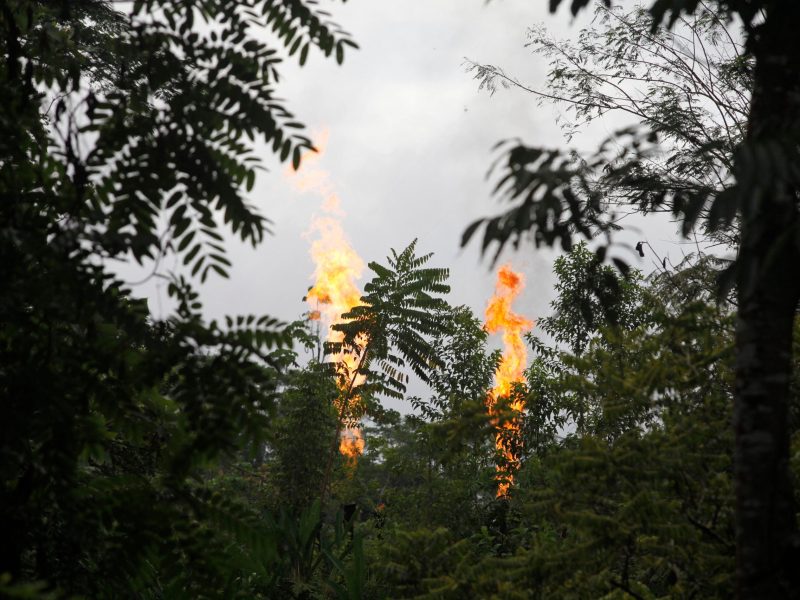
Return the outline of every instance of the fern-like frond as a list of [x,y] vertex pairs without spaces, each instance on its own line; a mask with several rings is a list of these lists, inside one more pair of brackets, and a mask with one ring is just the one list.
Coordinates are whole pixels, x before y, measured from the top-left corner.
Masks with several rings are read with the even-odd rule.
[[[439,366],[436,354],[429,340],[442,333],[442,323],[436,316],[448,306],[442,295],[447,294],[451,288],[446,283],[449,276],[449,269],[425,267],[433,254],[416,255],[417,240],[399,253],[392,249],[385,266],[374,261],[368,265],[375,275],[365,286],[365,293],[359,305],[343,315],[344,322],[333,327],[344,334],[342,342],[328,345],[330,351],[354,353],[362,358],[361,373],[385,394],[402,397],[408,377],[398,369],[409,368],[424,381],[428,381],[431,369]],[[370,367],[374,363],[381,367],[382,373],[375,373]]]

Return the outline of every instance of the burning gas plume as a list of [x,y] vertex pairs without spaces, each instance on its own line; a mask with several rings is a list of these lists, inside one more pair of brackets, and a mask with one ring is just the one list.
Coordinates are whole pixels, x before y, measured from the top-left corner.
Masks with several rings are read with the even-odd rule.
[[363,452],[365,446],[365,442],[359,429],[355,428],[345,428],[341,435],[339,448],[340,452],[345,458],[349,467],[355,467],[359,457]]
[[[523,275],[515,272],[506,264],[498,270],[495,292],[487,306],[485,314],[486,321],[485,328],[490,333],[502,332],[503,346],[503,354],[495,375],[495,384],[487,399],[488,412],[495,417],[498,413],[496,404],[499,398],[508,398],[513,390],[513,383],[523,382],[523,372],[526,366],[527,350],[521,335],[532,328],[535,323],[512,311],[511,306],[524,287]],[[513,416],[497,424],[496,448],[503,457],[503,464],[497,466],[498,498],[507,496],[513,480],[514,473],[519,466],[520,426],[518,418]],[[516,395],[510,398],[510,408],[515,412],[524,410],[524,399]]]
[[[323,133],[315,143],[316,151],[306,153],[302,158],[300,171],[290,169],[286,172],[297,190],[315,192],[323,198],[322,207],[323,215],[313,217],[309,233],[312,238],[310,253],[315,265],[314,284],[307,295],[311,318],[320,320],[327,331],[327,341],[340,343],[343,334],[331,328],[341,321],[341,316],[360,302],[361,292],[356,282],[362,274],[364,262],[350,244],[341,225],[341,218],[345,216],[328,174],[318,166],[327,143],[328,133]],[[361,383],[361,376],[348,376],[349,381],[337,404],[337,412],[342,416],[344,428],[340,440],[340,451],[347,459],[348,464],[354,466],[364,449],[364,441],[358,426],[357,406],[359,402],[357,398],[351,398],[347,406],[343,406],[348,389]],[[345,364],[347,374],[353,373],[356,367],[357,358],[348,354],[331,356],[335,362]]]

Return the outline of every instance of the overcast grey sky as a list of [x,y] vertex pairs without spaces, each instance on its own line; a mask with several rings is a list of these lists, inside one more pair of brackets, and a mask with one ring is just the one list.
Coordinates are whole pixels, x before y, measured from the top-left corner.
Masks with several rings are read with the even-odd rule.
[[[451,268],[452,304],[468,304],[480,316],[493,289],[494,275],[474,244],[462,251],[458,246],[462,230],[477,217],[496,212],[498,206],[490,196],[491,183],[484,177],[493,157],[492,146],[501,139],[518,136],[530,143],[546,146],[564,146],[553,108],[539,108],[533,98],[519,91],[500,91],[490,98],[463,69],[464,57],[502,66],[526,82],[541,85],[547,64],[524,48],[527,28],[541,22],[557,37],[573,36],[590,17],[588,13],[575,22],[563,8],[555,16],[546,12],[547,2],[524,0],[364,0],[349,0],[347,4],[327,3],[335,21],[351,33],[361,49],[348,54],[343,67],[314,54],[304,68],[285,65],[281,95],[310,132],[328,130],[330,140],[320,166],[328,172],[346,215],[342,223],[353,247],[365,261],[382,260],[391,247],[401,249],[417,236],[420,250],[435,252],[432,264]],[[202,287],[202,298],[210,318],[230,314],[269,314],[290,321],[306,310],[302,300],[313,274],[307,233],[312,216],[320,211],[320,196],[298,193],[285,179],[282,168],[265,148],[264,156],[272,172],[260,176],[250,199],[274,224],[274,233],[257,250],[229,241],[233,267],[230,280],[212,279]],[[517,311],[535,319],[546,314],[552,297],[552,251],[528,247],[504,257],[527,277],[527,288],[516,304]],[[155,282],[136,291],[150,296],[155,314],[167,310],[165,289]],[[648,238],[659,251],[670,253],[669,245],[658,240],[671,236],[672,227],[663,223],[650,226]],[[601,131],[575,141],[590,148],[605,134]],[[630,233],[629,242],[640,234]]]

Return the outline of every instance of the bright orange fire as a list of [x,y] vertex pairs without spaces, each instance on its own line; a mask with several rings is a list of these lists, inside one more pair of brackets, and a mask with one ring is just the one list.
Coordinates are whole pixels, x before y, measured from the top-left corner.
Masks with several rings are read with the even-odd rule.
[[342,431],[339,449],[341,454],[345,457],[347,463],[351,468],[355,466],[359,456],[364,452],[365,442],[359,429],[347,427]]
[[[329,325],[339,322],[341,315],[360,303],[361,292],[356,283],[364,268],[363,260],[350,245],[340,223],[334,216],[317,216],[313,219],[310,232],[316,236],[311,244],[310,253],[315,265],[314,285],[308,293],[307,300],[315,309],[319,311],[324,322]],[[339,333],[331,330],[328,335]]]
[[[311,231],[316,233],[316,239],[312,242],[310,252],[315,264],[314,285],[307,295],[307,300],[312,307],[311,316],[319,319],[327,329],[327,341],[332,342],[342,342],[343,334],[331,327],[342,321],[341,315],[348,312],[360,302],[361,293],[355,282],[360,277],[364,267],[363,261],[350,245],[338,220],[332,217],[316,217],[312,223]],[[357,386],[363,383],[363,376],[355,373],[358,366],[358,356],[347,353],[337,353],[330,358],[345,367],[343,380],[340,381],[342,396],[337,404],[337,412],[343,416],[347,431],[356,431],[359,420],[357,414],[358,398],[350,398],[349,406],[343,407],[344,396],[352,386]],[[343,436],[339,449],[347,456],[358,456],[364,444],[346,444]]]
[[[341,219],[345,214],[335,193],[328,174],[318,166],[328,139],[328,133],[324,132],[315,143],[317,151],[306,152],[302,158],[300,170],[287,169],[287,175],[298,191],[313,191],[324,198],[321,207],[325,214],[313,216],[309,234],[314,236],[309,250],[315,265],[314,284],[306,296],[311,309],[308,317],[313,320],[320,320],[327,329],[327,340],[331,342],[341,342],[343,334],[332,329],[333,325],[342,322],[341,316],[360,303],[361,292],[356,283],[364,268],[364,262],[350,244],[341,225]],[[347,463],[354,466],[364,447],[364,441],[358,428],[359,418],[357,414],[358,399],[351,399],[348,406],[342,406],[346,389],[363,382],[363,377],[355,374],[358,358],[350,353],[331,356],[334,361],[345,366],[347,383],[342,385],[343,396],[337,403],[337,411],[343,415],[344,428],[340,441],[340,452],[347,457]]]
[[[486,321],[485,328],[490,333],[502,332],[503,346],[503,354],[495,375],[495,384],[487,399],[487,405],[491,415],[497,415],[496,404],[499,398],[507,398],[511,394],[514,383],[523,382],[523,374],[526,364],[527,350],[521,335],[532,328],[535,323],[512,311],[511,306],[524,287],[522,274],[514,272],[509,265],[503,265],[498,271],[495,293],[488,303],[485,314]],[[520,442],[520,426],[518,418],[515,416],[499,424],[496,436],[496,447],[504,459],[504,465],[498,465],[498,486],[497,497],[504,497],[508,495],[510,487],[513,482],[513,475],[519,466],[518,450]],[[511,398],[510,407],[515,413],[524,410],[524,400],[517,395]]]

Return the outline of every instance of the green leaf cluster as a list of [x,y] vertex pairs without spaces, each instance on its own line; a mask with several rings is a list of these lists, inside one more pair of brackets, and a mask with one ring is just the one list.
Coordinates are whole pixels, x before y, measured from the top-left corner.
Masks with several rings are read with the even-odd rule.
[[[312,145],[277,94],[281,51],[303,43],[301,63],[313,46],[341,61],[345,47],[356,45],[313,2],[196,2],[138,1],[122,5],[100,0],[80,0],[55,3],[13,0],[0,5],[0,278],[0,402],[4,416],[0,421],[0,570],[3,594],[28,596],[141,597],[252,597],[252,578],[263,580],[272,568],[266,555],[280,555],[254,509],[210,492],[209,473],[235,456],[262,462],[281,381],[280,362],[296,331],[272,317],[240,316],[208,323],[195,286],[214,274],[226,277],[230,264],[223,241],[226,232],[255,245],[262,241],[270,223],[248,201],[260,163],[255,144],[267,144],[280,159],[299,163],[301,152]],[[165,320],[156,318],[115,266],[134,262],[147,268],[147,279],[163,279],[175,310]],[[168,257],[175,271],[164,269]]]

